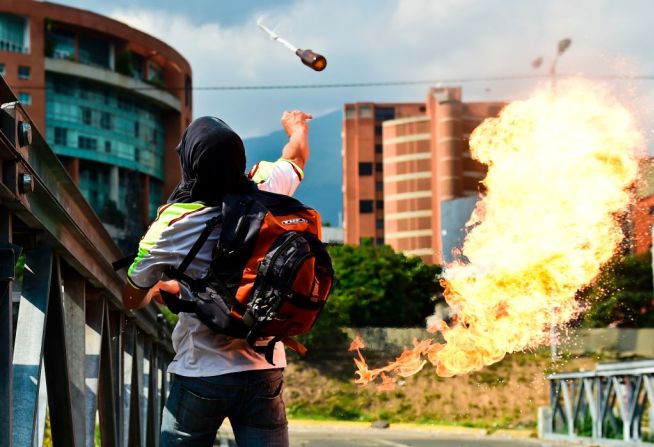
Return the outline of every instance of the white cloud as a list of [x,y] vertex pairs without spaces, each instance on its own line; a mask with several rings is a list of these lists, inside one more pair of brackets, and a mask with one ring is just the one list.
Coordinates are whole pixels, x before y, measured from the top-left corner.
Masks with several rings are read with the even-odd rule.
[[[256,16],[239,26],[225,27],[209,21],[197,24],[187,17],[154,10],[115,9],[112,16],[162,39],[180,51],[192,63],[195,85],[299,84],[408,79],[429,79],[507,74],[533,73],[529,63],[540,54],[547,59],[541,71],[545,73],[555,51],[556,42],[565,36],[574,39],[571,48],[560,60],[560,72],[614,73],[628,64],[631,72],[641,73],[654,70],[650,46],[642,37],[649,35],[650,19],[654,13],[654,2],[596,0],[529,2],[518,0],[364,0],[355,2],[340,0],[297,1],[291,8],[264,10],[268,26],[276,26],[279,33],[300,47],[309,47],[326,55],[329,65],[323,73],[316,73],[302,66],[290,52],[267,38],[255,25]],[[344,102],[363,100],[393,100],[418,101],[424,98],[427,86],[412,86],[400,88],[260,91],[252,92],[195,92],[195,114],[216,114],[222,116],[244,135],[262,134],[276,128],[279,115],[285,109],[300,107],[316,113],[340,108]],[[518,98],[534,87],[534,82],[504,83],[464,84],[464,97],[477,100]],[[649,92],[651,84],[639,84],[635,90]]]

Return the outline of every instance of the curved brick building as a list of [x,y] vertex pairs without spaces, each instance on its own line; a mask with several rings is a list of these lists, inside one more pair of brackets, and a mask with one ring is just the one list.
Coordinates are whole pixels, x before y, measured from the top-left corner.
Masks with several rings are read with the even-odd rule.
[[173,188],[179,177],[179,164],[174,149],[192,115],[191,66],[177,51],[159,40],[112,19],[87,11],[46,2],[27,0],[0,0],[0,72],[11,86],[90,203],[118,241],[124,246],[129,245],[153,216],[163,199]]

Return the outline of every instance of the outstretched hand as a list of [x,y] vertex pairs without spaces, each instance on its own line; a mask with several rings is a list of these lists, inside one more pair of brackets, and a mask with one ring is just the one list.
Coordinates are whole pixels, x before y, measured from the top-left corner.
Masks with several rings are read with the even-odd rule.
[[307,125],[307,121],[313,118],[311,114],[306,113],[299,110],[294,110],[290,111],[285,111],[281,118],[281,122],[285,131],[289,137],[295,133],[301,131],[306,131],[308,126]]

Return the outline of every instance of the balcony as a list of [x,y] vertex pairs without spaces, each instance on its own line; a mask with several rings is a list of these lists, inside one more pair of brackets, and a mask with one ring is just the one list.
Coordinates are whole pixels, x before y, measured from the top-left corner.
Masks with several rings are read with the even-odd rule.
[[57,58],[45,58],[45,70],[48,72],[53,72],[92,80],[98,82],[133,91],[138,94],[147,98],[166,109],[173,110],[180,112],[182,108],[180,100],[168,92],[145,82],[110,70],[65,59]]

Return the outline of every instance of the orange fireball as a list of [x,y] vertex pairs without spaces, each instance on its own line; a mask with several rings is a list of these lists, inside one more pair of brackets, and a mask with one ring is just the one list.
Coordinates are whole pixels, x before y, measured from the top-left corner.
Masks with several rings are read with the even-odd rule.
[[565,324],[579,312],[575,292],[590,283],[614,253],[623,237],[618,217],[630,203],[629,187],[636,181],[638,161],[645,142],[631,113],[602,86],[581,80],[559,85],[555,96],[550,90],[539,91],[530,98],[507,105],[498,117],[485,120],[470,136],[472,157],[489,167],[483,183],[486,189],[467,225],[471,228],[462,247],[460,260],[445,266],[445,298],[458,315],[449,327],[440,321],[436,327],[446,341],[441,345],[427,340],[419,342],[385,367],[371,371],[370,379],[378,377],[378,371],[401,376],[420,371],[425,357],[442,377],[472,372],[499,361],[508,353],[535,347],[547,342],[548,328]]

